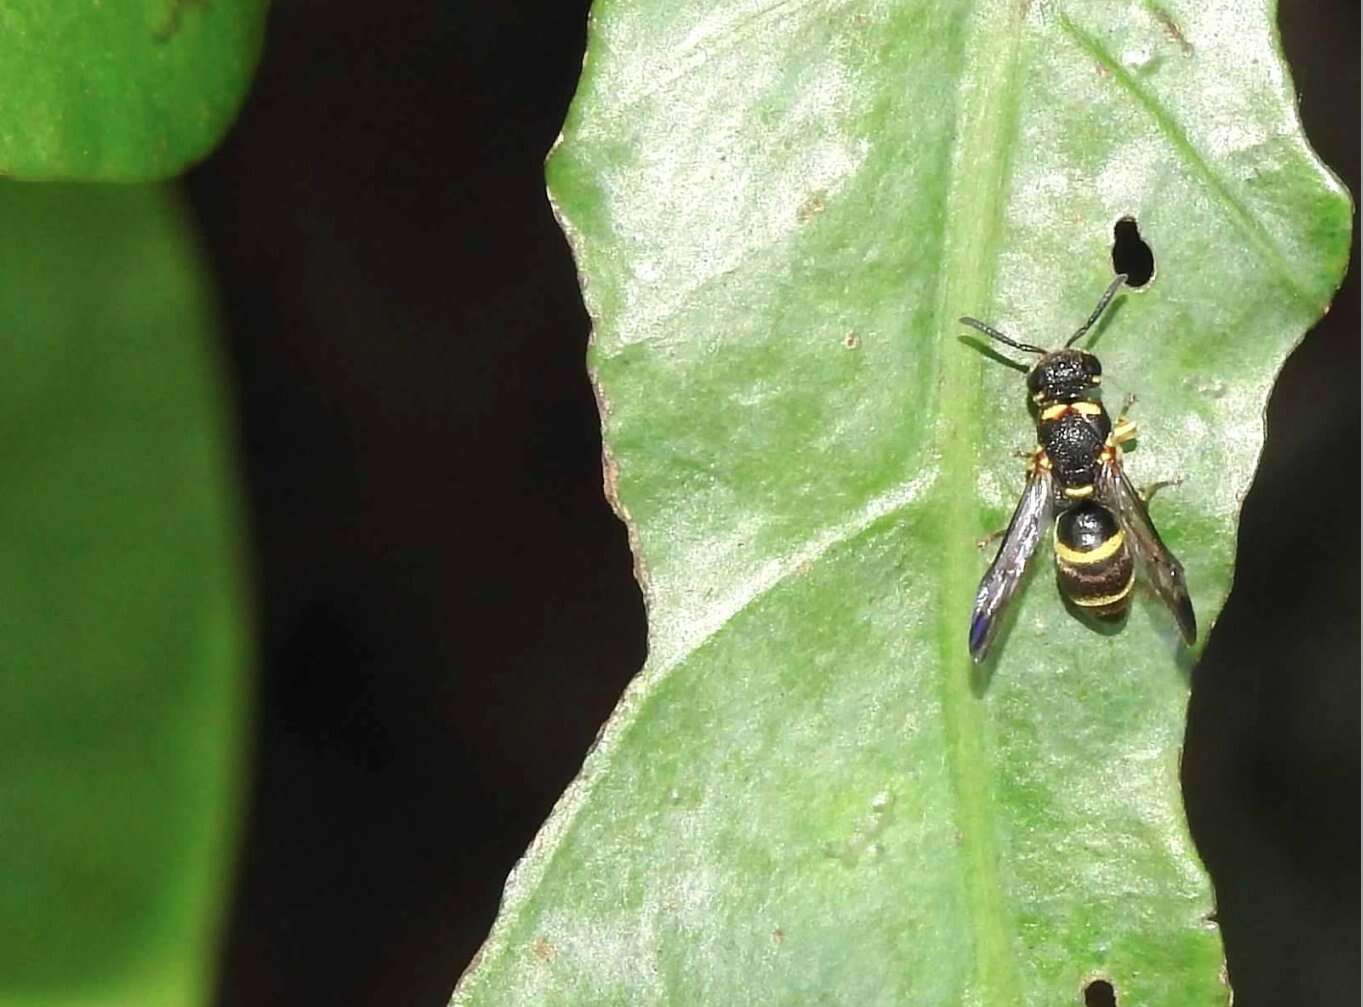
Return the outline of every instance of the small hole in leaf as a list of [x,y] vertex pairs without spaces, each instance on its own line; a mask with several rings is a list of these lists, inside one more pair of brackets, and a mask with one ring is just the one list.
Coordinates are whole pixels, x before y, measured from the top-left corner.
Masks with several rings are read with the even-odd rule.
[[1087,985],[1084,990],[1084,999],[1085,1007],[1117,1007],[1115,991],[1111,983],[1105,980],[1094,980]]
[[1137,288],[1142,287],[1149,282],[1154,273],[1155,266],[1153,252],[1140,235],[1135,219],[1128,216],[1118,220],[1114,227],[1114,242],[1112,252],[1112,261],[1115,272],[1128,274],[1127,285]]

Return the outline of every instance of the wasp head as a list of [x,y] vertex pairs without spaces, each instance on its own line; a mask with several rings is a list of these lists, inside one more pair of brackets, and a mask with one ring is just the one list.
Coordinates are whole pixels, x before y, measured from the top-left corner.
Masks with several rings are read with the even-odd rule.
[[1089,398],[1101,382],[1102,367],[1097,357],[1085,351],[1067,348],[1046,353],[1029,372],[1027,378],[1028,390],[1035,403],[1067,403]]

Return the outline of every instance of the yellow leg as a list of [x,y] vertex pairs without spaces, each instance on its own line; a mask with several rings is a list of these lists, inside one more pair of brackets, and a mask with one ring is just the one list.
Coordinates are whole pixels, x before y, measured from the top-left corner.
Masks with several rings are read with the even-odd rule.
[[1148,505],[1150,501],[1159,490],[1172,486],[1178,486],[1182,484],[1184,478],[1180,477],[1174,479],[1158,481],[1140,489],[1139,493],[1143,502]]
[[1128,394],[1110,435],[1112,444],[1118,446],[1135,439],[1137,435],[1137,428],[1134,422],[1128,419],[1127,414],[1136,401],[1136,395]]
[[984,550],[992,543],[1002,538],[1006,533],[1006,529],[999,529],[977,540],[976,545],[979,550]]

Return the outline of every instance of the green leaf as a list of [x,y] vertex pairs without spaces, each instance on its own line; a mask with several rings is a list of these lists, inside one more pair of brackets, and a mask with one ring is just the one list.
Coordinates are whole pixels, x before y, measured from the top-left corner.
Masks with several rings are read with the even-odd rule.
[[0,185],[0,366],[4,491],[0,496],[0,668],[4,681],[0,723],[0,1006],[115,1004],[176,1007],[209,1002],[238,819],[246,659],[237,499],[228,475],[211,297],[177,201],[164,189],[4,183]]
[[1105,976],[1122,1004],[1227,1004],[1211,889],[1186,831],[1177,775],[1191,659],[1157,600],[1141,597],[1120,633],[1097,633],[1066,613],[1046,556],[1039,558],[984,674],[973,671],[965,643],[973,593],[988,560],[974,541],[1005,523],[1024,482],[1016,452],[1035,443],[1021,376],[983,354],[955,319],[968,312],[1025,339],[1055,346],[1083,320],[1109,279],[1114,222],[1131,215],[1157,258],[1155,280],[1121,297],[1096,336],[1109,404],[1135,392],[1142,439],[1125,460],[1136,483],[1183,477],[1153,501],[1152,515],[1186,569],[1204,638],[1230,588],[1237,516],[1262,444],[1265,400],[1283,359],[1328,304],[1348,255],[1349,198],[1304,143],[1268,3],[1221,0],[1116,5],[1098,0],[950,2],[597,0],[581,86],[549,168],[550,188],[582,269],[608,453],[607,487],[630,526],[649,613],[650,655],[570,789],[511,878],[495,930],[454,996],[455,1004],[742,1004],[1049,1005],[1082,1002],[1086,982]]
[[0,9],[0,175],[29,179],[133,181],[169,177],[208,153],[225,133],[245,95],[259,53],[266,7],[265,0],[149,0],[101,3],[88,0],[8,0]]

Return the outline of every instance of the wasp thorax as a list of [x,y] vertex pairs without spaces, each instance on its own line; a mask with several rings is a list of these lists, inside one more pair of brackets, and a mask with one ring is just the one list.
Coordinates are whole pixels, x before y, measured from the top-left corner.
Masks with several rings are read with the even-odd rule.
[[1029,392],[1036,403],[1062,403],[1073,402],[1090,397],[1091,391],[1100,384],[1102,369],[1097,357],[1080,349],[1060,349],[1046,354],[1030,371],[1027,378]]

